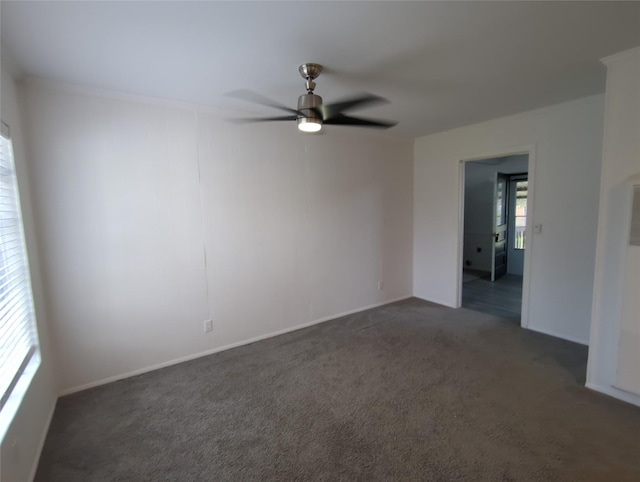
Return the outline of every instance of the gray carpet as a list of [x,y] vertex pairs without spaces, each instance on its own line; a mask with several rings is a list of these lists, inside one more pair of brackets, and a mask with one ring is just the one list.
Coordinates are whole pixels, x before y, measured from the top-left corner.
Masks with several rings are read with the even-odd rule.
[[510,480],[609,481],[640,481],[640,409],[593,392],[583,387],[587,351],[583,346],[527,331],[492,316],[463,309],[453,310],[415,299],[410,299],[246,346],[60,398],[46,442],[35,481],[53,482],[132,481],[330,481],[453,480],[486,481]]

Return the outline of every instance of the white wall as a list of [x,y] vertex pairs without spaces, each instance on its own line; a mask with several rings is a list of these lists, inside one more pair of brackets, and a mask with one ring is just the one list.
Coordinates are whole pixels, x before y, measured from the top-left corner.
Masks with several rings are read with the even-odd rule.
[[[10,127],[18,180],[33,289],[40,344],[40,363],[23,396],[22,403],[15,402],[17,410],[2,439],[0,450],[0,480],[9,482],[31,480],[36,466],[57,398],[47,323],[44,292],[41,284],[40,263],[36,242],[36,234],[30,194],[29,172],[25,161],[26,157],[16,85],[12,76],[13,69],[5,52],[3,52],[1,69],[1,99],[0,116]],[[13,404],[11,399],[3,411],[3,417]],[[22,390],[22,383],[19,383],[16,391]],[[3,432],[5,423],[9,420],[2,420]]]
[[[465,182],[463,259],[466,267],[491,273],[492,265],[492,253],[494,225],[494,195],[496,173],[500,172],[508,174],[519,173],[526,173],[528,169],[528,156],[522,155],[500,158],[466,162],[464,168]],[[508,258],[508,272],[511,272],[510,259]],[[466,265],[467,260],[471,261],[471,265]]]
[[640,246],[629,246],[632,190],[634,184],[640,185],[640,47],[605,59],[607,74],[604,149],[600,193],[599,217],[591,340],[588,369],[587,386],[630,402],[640,406]]
[[590,321],[597,217],[599,174],[602,154],[603,96],[595,96],[415,139],[414,152],[414,294],[419,297],[449,306],[457,306],[458,271],[461,265],[458,258],[460,210],[460,160],[488,158],[522,151],[525,146],[534,146],[535,173],[530,169],[530,185],[533,180],[533,210],[536,223],[542,223],[543,231],[530,240],[527,256],[531,258],[529,283],[525,283],[529,298],[528,328],[583,343],[588,343]]
[[[412,294],[412,142],[349,128],[328,128],[323,136],[298,134],[295,123],[236,125],[221,120],[221,114],[191,107],[124,99],[31,83],[26,86],[26,110],[43,264],[43,281],[50,294],[51,329],[59,360],[60,390],[66,392],[317,321]],[[213,318],[213,333],[203,334],[203,320]]]
[[465,164],[464,226],[463,253],[464,266],[472,269],[491,272],[493,218],[495,167],[487,165],[469,162]]

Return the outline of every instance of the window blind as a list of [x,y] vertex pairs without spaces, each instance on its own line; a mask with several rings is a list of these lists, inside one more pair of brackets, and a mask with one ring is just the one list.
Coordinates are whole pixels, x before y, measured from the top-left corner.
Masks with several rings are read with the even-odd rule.
[[4,405],[14,387],[34,353],[36,348],[35,318],[20,208],[16,175],[11,142],[3,132],[0,136],[0,410]]

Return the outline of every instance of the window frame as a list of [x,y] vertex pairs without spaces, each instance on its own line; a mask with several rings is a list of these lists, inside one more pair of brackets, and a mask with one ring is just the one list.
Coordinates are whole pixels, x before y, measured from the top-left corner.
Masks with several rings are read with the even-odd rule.
[[[0,210],[5,217],[0,216],[0,270],[1,274],[9,265],[7,261],[7,249],[14,249],[9,256],[13,258],[11,266],[17,280],[9,280],[7,275],[0,283],[0,289],[6,285],[8,295],[0,294],[0,311],[2,315],[0,322],[0,361],[6,373],[0,373],[0,435],[2,435],[16,411],[40,363],[39,346],[35,309],[21,203],[18,177],[9,126],[1,121],[0,128],[1,145],[0,158],[0,194],[4,194],[0,207]],[[1,221],[11,215],[15,216],[13,228],[9,229]],[[8,234],[15,237],[13,243],[5,243]],[[19,361],[10,359],[13,355],[20,357]],[[15,352],[11,352],[15,347],[20,349]],[[15,344],[5,345],[8,341]],[[11,303],[12,309],[6,308]],[[12,331],[17,328],[17,332]]]

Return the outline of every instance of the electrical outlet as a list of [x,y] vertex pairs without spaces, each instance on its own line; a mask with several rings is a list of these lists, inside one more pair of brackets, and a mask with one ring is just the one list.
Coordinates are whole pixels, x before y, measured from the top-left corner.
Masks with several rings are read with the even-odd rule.
[[378,288],[377,286],[378,291],[382,291],[383,287],[383,282],[381,281],[378,282]]
[[203,323],[203,328],[205,333],[211,332],[213,328],[212,327],[212,320],[205,320]]

